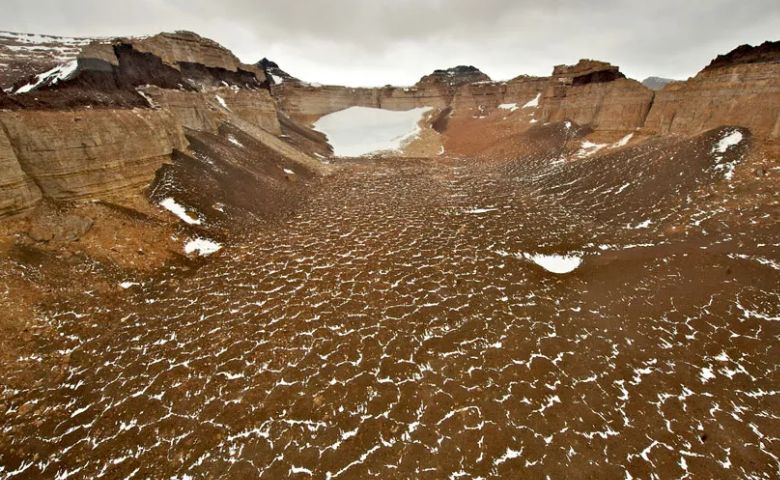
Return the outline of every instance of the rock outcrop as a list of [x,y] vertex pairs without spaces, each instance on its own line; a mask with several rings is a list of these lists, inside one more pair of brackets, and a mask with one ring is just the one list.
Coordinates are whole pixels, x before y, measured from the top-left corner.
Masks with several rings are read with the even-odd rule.
[[725,67],[743,64],[760,63],[766,64],[780,62],[780,41],[767,41],[762,44],[757,46],[753,46],[745,44],[738,47],[726,54],[717,56],[705,69],[705,71]]
[[627,78],[619,70],[619,68],[608,63],[589,59],[581,59],[576,65],[559,65],[554,67],[552,79],[563,85],[573,85],[575,86],[596,83],[611,82],[620,79]]
[[280,134],[281,132],[274,102],[269,92],[264,89],[249,90],[225,87],[210,89],[206,92],[198,92],[166,89],[152,86],[138,89],[147,99],[152,107],[161,108],[170,111],[182,126],[195,130],[213,132],[232,115],[236,116],[247,122],[264,129],[273,134]]
[[282,132],[275,103],[270,93],[265,71],[257,66],[243,64],[229,50],[210,40],[189,32],[174,32],[143,38],[124,38],[97,40],[81,47],[75,59],[16,83],[12,95],[0,94],[0,167],[0,217],[27,212],[43,198],[59,201],[106,198],[136,192],[149,185],[162,165],[170,161],[175,152],[188,150],[184,129],[215,134],[223,124],[232,124],[248,132],[274,152],[310,164],[315,172],[319,162],[279,138]]
[[[16,165],[11,164],[10,170],[25,172],[38,186],[45,197],[57,200],[69,200],[83,198],[102,198],[145,186],[154,176],[154,172],[169,159],[174,149],[185,149],[186,143],[182,131],[170,113],[160,110],[84,109],[76,111],[12,111],[0,112],[0,122],[15,153]],[[2,198],[9,197],[4,191]]]
[[541,99],[540,108],[540,120],[544,122],[555,122],[569,120],[581,125],[587,125],[595,130],[626,131],[641,127],[653,102],[654,93],[634,80],[626,79],[618,68],[607,63],[590,60],[581,60],[578,64],[571,66],[556,66],[551,79]]
[[138,87],[150,85],[173,90],[198,91],[226,86],[250,90],[255,89],[268,90],[265,72],[255,66],[242,64],[229,50],[212,41],[188,32],[161,33],[142,39],[126,38],[96,41],[84,47],[75,60],[51,70],[16,83],[13,90],[21,108],[67,108],[80,106],[133,107],[145,106],[144,100],[135,91]]
[[300,80],[281,69],[277,63],[263,57],[255,66],[263,71],[272,85],[279,85],[285,82],[296,82],[300,83]]
[[178,31],[171,33],[163,33],[149,37],[122,40],[123,43],[131,44],[136,51],[149,53],[159,58],[167,65],[180,69],[187,64],[193,64],[208,68],[222,69],[233,72],[237,72],[244,67],[234,54],[216,42],[187,31]]
[[730,53],[719,57],[697,75],[687,81],[673,83],[657,93],[652,108],[644,125],[649,132],[659,134],[695,134],[724,125],[742,126],[750,129],[755,137],[776,140],[780,139],[780,53],[780,42],[768,42],[756,47],[741,46]]
[[0,218],[30,211],[41,198],[41,193],[31,177],[24,172],[13,149],[10,141],[6,135],[4,129],[0,128]]
[[455,87],[467,84],[482,82],[491,82],[490,77],[482,72],[477,68],[473,66],[465,66],[461,65],[447,69],[434,70],[432,74],[424,76],[415,86],[424,88],[429,85],[442,85],[450,87]]
[[0,90],[8,88],[20,81],[72,60],[79,54],[82,48],[95,40],[91,38],[80,38],[0,31]]

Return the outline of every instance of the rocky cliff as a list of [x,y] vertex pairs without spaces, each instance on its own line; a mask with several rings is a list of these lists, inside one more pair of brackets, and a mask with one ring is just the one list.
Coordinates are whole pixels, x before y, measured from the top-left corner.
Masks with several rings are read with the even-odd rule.
[[618,131],[630,131],[642,126],[653,102],[654,93],[635,80],[626,79],[618,68],[607,63],[590,60],[581,60],[578,64],[571,66],[557,66],[541,98],[540,105],[540,122],[555,122],[569,120],[581,125],[587,125],[595,130]]
[[[138,190],[154,178],[155,172],[177,152],[188,149],[184,133],[192,130],[218,136],[226,124],[245,132],[274,152],[319,172],[328,170],[308,153],[328,154],[322,137],[306,127],[323,115],[354,106],[401,110],[433,106],[422,135],[432,145],[455,154],[473,155],[540,124],[570,121],[604,139],[617,138],[638,130],[647,135],[694,134],[726,124],[749,128],[756,139],[777,139],[780,134],[778,112],[780,93],[780,55],[777,41],[755,47],[743,46],[714,60],[707,68],[687,82],[675,82],[656,92],[624,76],[617,66],[591,59],[555,67],[550,77],[521,76],[507,81],[494,81],[471,65],[435,71],[409,87],[353,88],[310,84],[300,81],[266,58],[254,65],[244,64],[224,46],[190,32],[173,32],[143,38],[73,39],[59,59],[68,61],[24,77],[15,79],[9,95],[0,94],[0,166],[0,217],[30,210],[42,197],[58,201],[109,196]],[[26,41],[15,34],[4,39],[0,34],[0,54]]]
[[286,82],[271,89],[282,109],[302,122],[310,122],[326,114],[353,106],[361,106],[399,110],[428,106],[440,109],[450,108],[455,116],[481,117],[503,105],[513,111],[522,107],[539,95],[533,106],[539,106],[536,121],[551,122],[571,120],[598,130],[613,131],[630,131],[642,125],[653,101],[654,93],[634,80],[626,79],[616,66],[592,60],[583,60],[574,66],[556,66],[551,77],[533,77],[521,76],[509,81],[494,81],[474,67],[461,66],[445,70],[438,70],[424,77],[412,87],[352,88],[333,86],[315,86],[298,82]]
[[275,104],[270,94],[265,72],[256,66],[243,64],[228,50],[216,43],[189,32],[173,32],[142,38],[124,38],[97,40],[81,46],[75,58],[46,71],[16,81],[10,95],[0,94],[0,123],[2,127],[0,163],[4,168],[0,180],[0,217],[27,212],[43,197],[57,202],[81,199],[104,199],[137,192],[148,186],[162,165],[170,161],[175,152],[187,150],[186,129],[216,134],[223,124],[240,125],[281,155],[293,155],[300,161],[315,162],[308,155],[278,138],[282,133]]
[[649,131],[659,134],[696,134],[721,125],[739,125],[750,129],[756,137],[774,140],[780,139],[780,42],[768,42],[756,47],[742,46],[727,54],[720,56],[693,78],[683,82],[676,82],[657,92],[653,106],[644,125]]
[[69,111],[22,111],[0,112],[0,122],[15,153],[19,168],[28,174],[36,183],[45,197],[57,200],[104,197],[142,187],[154,177],[154,172],[167,160],[174,149],[185,149],[186,143],[181,128],[170,113],[162,110],[118,109],[85,109]]
[[41,192],[31,177],[24,172],[9,139],[4,130],[0,128],[0,218],[14,214],[29,211],[41,198]]

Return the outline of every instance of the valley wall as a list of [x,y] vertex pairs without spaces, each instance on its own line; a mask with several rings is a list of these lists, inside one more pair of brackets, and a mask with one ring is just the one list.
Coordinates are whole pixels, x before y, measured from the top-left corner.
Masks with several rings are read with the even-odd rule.
[[[328,169],[310,153],[329,151],[322,139],[306,127],[324,115],[355,106],[400,110],[432,106],[428,129],[443,136],[427,142],[438,151],[443,144],[450,153],[471,155],[540,124],[571,121],[608,140],[637,131],[647,135],[694,135],[725,124],[749,128],[757,140],[780,140],[780,42],[769,42],[757,47],[743,46],[717,59],[696,76],[684,82],[673,82],[656,92],[624,76],[616,66],[593,60],[555,67],[550,77],[521,76],[507,81],[493,81],[472,65],[434,71],[411,87],[356,88],[308,84],[292,77],[267,60],[248,66],[221,45],[190,32],[173,32],[142,38],[123,38],[80,41],[74,65],[49,74],[3,80],[14,84],[14,94],[0,93],[0,218],[29,212],[43,199],[58,201],[99,198],[136,192],[148,185],[162,165],[170,161],[175,152],[188,150],[185,134],[191,130],[217,135],[225,123],[240,128],[275,152],[320,172]],[[25,71],[22,60],[14,56],[14,72]],[[22,42],[17,37],[9,36],[8,42]]]
[[186,143],[181,128],[170,113],[160,110],[99,110],[85,109],[64,112],[46,111],[22,111],[0,112],[0,120],[7,142],[15,153],[16,165],[11,165],[11,171],[23,171],[39,188],[43,196],[56,200],[66,200],[114,195],[146,184],[154,177],[154,173],[170,156],[174,149],[185,149]]
[[780,139],[780,61],[764,63],[748,63],[720,65],[705,69],[694,77],[684,82],[676,82],[657,92],[654,102],[644,126],[654,133],[662,135],[673,134],[694,134],[723,125],[738,125],[748,128],[758,137],[776,141]]
[[188,151],[187,129],[215,134],[225,123],[240,124],[273,151],[313,165],[315,160],[278,138],[282,133],[275,102],[269,91],[264,71],[255,66],[242,64],[232,53],[217,43],[189,32],[173,32],[145,38],[101,40],[85,45],[71,66],[49,75],[38,75],[17,81],[15,94],[0,94],[0,218],[23,214],[33,209],[43,199],[60,201],[104,199],[136,194],[149,186],[161,166],[170,162],[176,151]]

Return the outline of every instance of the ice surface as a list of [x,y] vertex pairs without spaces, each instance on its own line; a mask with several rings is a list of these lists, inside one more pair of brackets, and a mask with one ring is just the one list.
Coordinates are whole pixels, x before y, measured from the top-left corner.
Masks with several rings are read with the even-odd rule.
[[422,107],[404,111],[394,111],[365,107],[353,107],[333,113],[324,116],[314,123],[314,129],[326,134],[336,156],[345,157],[356,157],[378,152],[397,151],[420,133],[419,123],[423,115],[432,109],[428,107]]

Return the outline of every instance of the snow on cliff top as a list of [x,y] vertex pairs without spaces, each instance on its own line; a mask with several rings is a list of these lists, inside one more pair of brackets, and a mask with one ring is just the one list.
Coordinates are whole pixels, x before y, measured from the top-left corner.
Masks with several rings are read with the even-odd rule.
[[431,107],[422,107],[404,111],[394,111],[364,107],[353,107],[326,115],[314,123],[314,129],[326,134],[336,156],[345,157],[357,157],[379,152],[400,150],[404,145],[416,137],[422,131],[418,125],[424,114],[430,111]]

